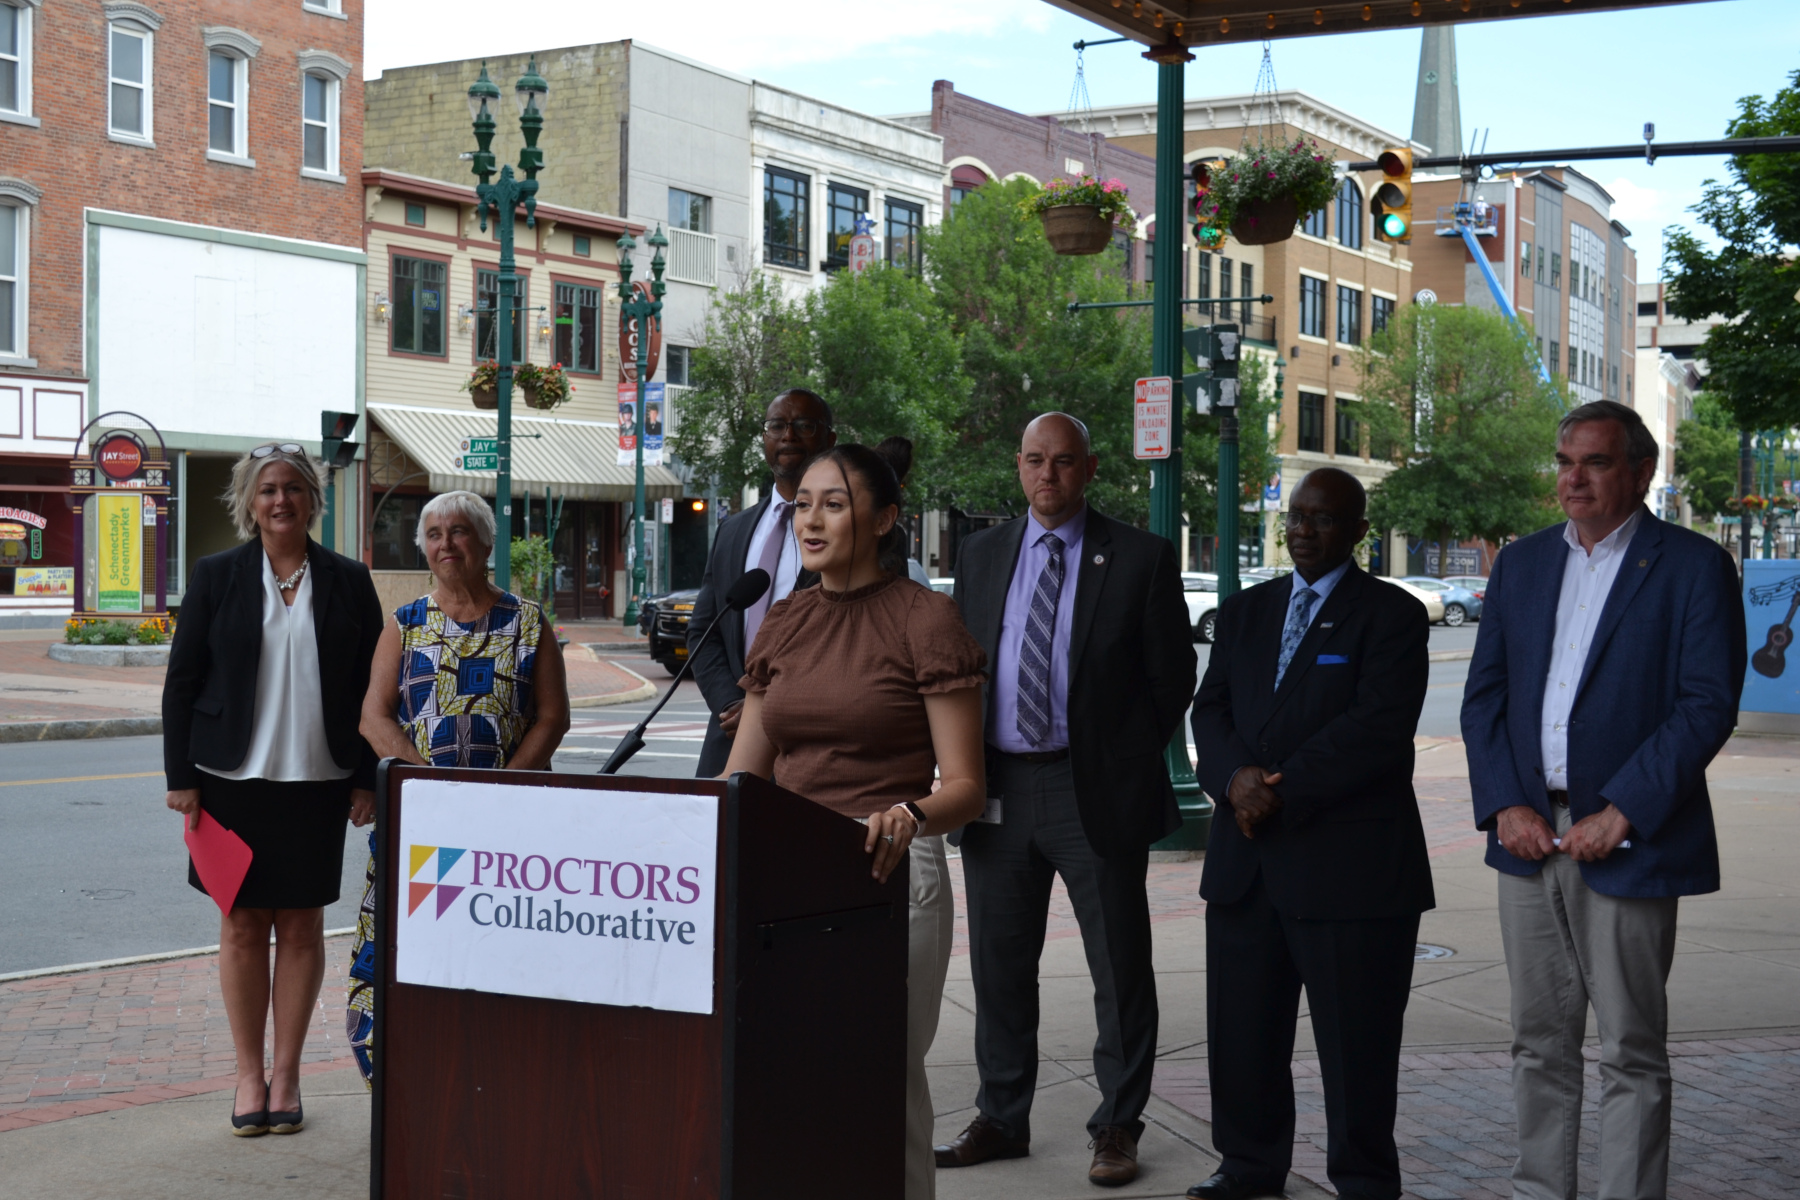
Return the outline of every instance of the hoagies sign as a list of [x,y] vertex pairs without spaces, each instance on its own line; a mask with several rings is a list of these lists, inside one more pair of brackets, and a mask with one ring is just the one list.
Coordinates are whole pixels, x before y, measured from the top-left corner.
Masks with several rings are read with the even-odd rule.
[[707,1014],[713,1010],[717,802],[713,796],[630,793],[416,779],[403,782],[399,866],[405,877],[397,923],[396,982]]

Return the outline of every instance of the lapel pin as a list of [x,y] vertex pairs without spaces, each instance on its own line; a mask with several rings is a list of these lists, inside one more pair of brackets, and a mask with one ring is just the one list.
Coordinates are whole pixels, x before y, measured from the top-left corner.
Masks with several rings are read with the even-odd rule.
[[1335,622],[1321,622],[1321,628],[1328,629],[1334,627]]
[[1094,565],[1102,565],[1105,560],[1103,554],[1097,554],[1093,556],[1093,560]]
[[1647,559],[1640,559],[1639,564],[1640,568],[1647,566]]

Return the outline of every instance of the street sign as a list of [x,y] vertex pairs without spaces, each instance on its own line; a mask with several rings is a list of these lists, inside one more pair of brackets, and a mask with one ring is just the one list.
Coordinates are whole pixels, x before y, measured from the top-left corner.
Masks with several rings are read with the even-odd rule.
[[849,269],[853,272],[864,272],[876,262],[876,250],[874,237],[864,234],[858,234],[850,239],[847,252]]
[[672,524],[674,519],[674,502],[672,498],[665,497],[660,502],[660,523],[667,524]]
[[486,471],[498,469],[498,453],[482,453],[480,454],[468,454],[460,456],[456,459],[458,468],[465,471]]
[[1175,434],[1173,396],[1173,381],[1168,375],[1137,379],[1134,392],[1134,457],[1140,460],[1166,459],[1171,455]]
[[477,455],[492,454],[497,454],[498,446],[498,437],[471,437],[461,440],[460,449],[466,454],[472,453]]

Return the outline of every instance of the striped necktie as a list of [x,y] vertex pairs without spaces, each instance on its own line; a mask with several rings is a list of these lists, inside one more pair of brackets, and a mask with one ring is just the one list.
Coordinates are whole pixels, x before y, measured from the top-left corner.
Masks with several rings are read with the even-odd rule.
[[1282,679],[1310,624],[1311,609],[1318,593],[1309,587],[1299,587],[1294,592],[1290,611],[1282,634],[1276,678],[1276,688],[1279,689]]
[[1063,541],[1053,533],[1045,533],[1039,542],[1048,549],[1049,556],[1034,589],[1020,652],[1017,682],[1018,694],[1016,725],[1019,734],[1032,746],[1042,745],[1050,735],[1052,706],[1050,696],[1051,660],[1057,609],[1064,577]]

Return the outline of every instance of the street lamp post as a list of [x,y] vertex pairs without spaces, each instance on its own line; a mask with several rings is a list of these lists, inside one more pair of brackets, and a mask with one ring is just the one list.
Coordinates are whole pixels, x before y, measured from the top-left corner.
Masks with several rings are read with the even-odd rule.
[[620,280],[617,286],[620,299],[620,320],[636,325],[636,402],[634,406],[635,448],[634,534],[631,595],[621,621],[628,629],[637,623],[647,584],[645,545],[646,490],[644,464],[646,378],[649,369],[648,354],[652,330],[660,318],[666,286],[663,280],[665,260],[662,250],[669,244],[660,225],[647,240],[655,252],[651,261],[652,278],[647,296],[635,291],[631,282],[633,267],[630,255],[637,245],[628,232],[618,239]]
[[515,309],[519,281],[514,254],[514,229],[517,209],[524,208],[528,227],[534,227],[538,172],[543,168],[543,152],[537,146],[547,102],[548,84],[537,71],[534,57],[514,88],[524,143],[517,163],[525,178],[517,179],[510,164],[499,168],[499,182],[490,182],[495,173],[495,157],[490,148],[496,128],[493,112],[501,98],[498,86],[491,81],[484,63],[479,77],[467,94],[478,149],[471,156],[473,173],[481,180],[476,190],[480,227],[485,233],[491,212],[500,246],[494,355],[497,365],[497,470],[495,504],[499,532],[493,552],[495,585],[510,589],[511,495],[511,406],[514,371],[513,339],[519,316]]

